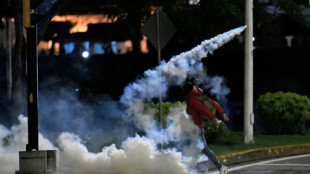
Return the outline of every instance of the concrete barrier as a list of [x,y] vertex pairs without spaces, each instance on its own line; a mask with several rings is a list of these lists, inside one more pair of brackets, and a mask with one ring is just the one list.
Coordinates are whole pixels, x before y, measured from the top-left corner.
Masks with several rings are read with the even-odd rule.
[[19,171],[16,171],[16,174],[52,174],[56,173],[56,151],[54,150],[49,150],[45,151],[20,151],[19,154],[19,163],[20,167]]

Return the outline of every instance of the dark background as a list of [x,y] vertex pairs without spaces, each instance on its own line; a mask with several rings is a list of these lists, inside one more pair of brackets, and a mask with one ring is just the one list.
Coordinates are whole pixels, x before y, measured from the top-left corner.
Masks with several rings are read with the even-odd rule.
[[[39,90],[58,90],[65,87],[77,90],[76,94],[81,101],[91,102],[95,96],[109,94],[114,100],[118,100],[125,86],[136,79],[142,77],[144,71],[157,66],[157,50],[148,42],[149,53],[143,55],[137,48],[138,43],[142,37],[141,30],[141,22],[144,23],[150,16],[150,7],[160,7],[170,20],[175,24],[177,31],[162,51],[162,59],[168,61],[173,55],[177,55],[194,47],[202,41],[244,24],[244,1],[238,0],[234,1],[220,0],[211,1],[201,0],[198,6],[189,5],[187,1],[174,0],[158,1],[129,1],[125,0],[109,1],[92,0],[86,1],[79,0],[73,1],[46,1],[38,8],[45,16],[38,24],[38,40],[47,40],[51,39],[55,42],[67,42],[68,40],[80,43],[86,40],[121,41],[129,39],[133,41],[134,50],[124,55],[107,54],[97,55],[92,55],[87,59],[83,59],[80,54],[64,55],[40,54],[38,59]],[[287,7],[287,1],[254,1],[254,93],[254,101],[261,95],[267,92],[274,92],[278,91],[291,92],[309,96],[310,83],[308,79],[309,70],[310,42],[309,22],[306,22],[309,17],[309,10],[301,13],[300,6],[293,6],[302,4],[304,9],[310,7],[303,1],[297,1]],[[216,51],[203,60],[209,76],[219,75],[224,77],[226,86],[232,91],[227,97],[229,114],[232,119],[230,123],[232,130],[240,131],[243,127],[244,59],[244,45],[243,41],[244,33],[242,33],[240,38],[236,38]],[[54,15],[81,14],[99,14],[118,16],[120,22],[116,24],[90,25],[87,33],[69,34],[68,30],[73,24],[52,22],[50,20]],[[11,110],[14,110],[14,101],[9,101],[6,97],[6,76],[5,49],[1,44],[0,55],[1,98],[0,102],[1,122],[7,122],[17,115],[12,115]],[[2,1],[0,17],[16,17],[18,9],[14,9],[16,1]],[[180,94],[180,87],[171,88],[167,101],[173,101],[183,100]],[[285,37],[289,35],[294,36],[290,47]],[[21,79],[25,79],[26,69],[22,68],[23,75]],[[23,67],[25,67],[25,58],[23,55],[22,60]],[[271,6],[283,11],[270,10]],[[4,28],[5,23],[1,22],[0,29]],[[52,37],[57,32],[57,38]],[[24,108],[20,113],[26,113]],[[21,54],[25,53],[24,48]],[[14,55],[19,53],[14,51]]]

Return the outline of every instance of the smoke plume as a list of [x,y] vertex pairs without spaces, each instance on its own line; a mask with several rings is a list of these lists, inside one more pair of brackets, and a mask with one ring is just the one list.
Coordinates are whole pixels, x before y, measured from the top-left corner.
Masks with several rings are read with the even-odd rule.
[[200,79],[205,79],[206,77],[205,71],[202,62],[201,64],[201,59],[207,57],[207,54],[212,54],[214,50],[218,49],[220,47],[231,40],[237,35],[241,33],[245,28],[245,26],[242,26],[219,35],[215,37],[208,40],[203,41],[202,43],[191,50],[180,54],[171,58],[169,62],[162,61],[160,65],[154,69],[148,70],[144,72],[144,78],[138,79],[124,88],[124,93],[121,97],[120,101],[124,104],[128,106],[140,101],[150,101],[154,98],[156,98],[160,95],[164,97],[167,95],[167,90],[169,86],[176,85],[180,85],[189,77]]
[[[59,88],[55,91],[40,91],[39,102],[40,107],[39,150],[57,150],[57,169],[60,174],[97,174],[101,173],[128,174],[152,174],[165,173],[192,174],[199,173],[196,169],[197,163],[206,161],[207,157],[199,153],[204,146],[199,137],[199,130],[189,118],[185,112],[185,105],[169,109],[167,127],[161,129],[154,119],[155,110],[144,111],[144,103],[160,96],[166,97],[168,88],[173,85],[181,85],[190,76],[198,79],[197,83],[201,84],[219,97],[224,97],[229,93],[229,89],[223,85],[222,77],[207,77],[203,66],[200,61],[215,50],[232,39],[236,35],[241,33],[245,27],[240,27],[204,41],[199,45],[191,50],[172,57],[170,61],[162,62],[160,66],[144,72],[144,77],[139,79],[125,87],[124,92],[119,101],[115,101],[106,96],[97,97],[98,100],[89,103],[81,101],[77,97],[75,88]],[[19,122],[10,128],[0,125],[0,174],[14,173],[18,168],[18,151],[24,151],[27,143],[27,118],[23,116],[18,116]]]

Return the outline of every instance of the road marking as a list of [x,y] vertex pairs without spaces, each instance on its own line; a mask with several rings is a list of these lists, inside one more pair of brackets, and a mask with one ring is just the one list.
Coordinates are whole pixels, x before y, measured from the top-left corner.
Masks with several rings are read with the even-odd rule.
[[[240,166],[229,168],[228,167],[228,172],[230,171],[234,171],[249,167],[250,167],[258,165],[263,165],[267,163],[269,163],[281,161],[286,160],[293,159],[297,158],[310,157],[310,154],[306,154],[302,155],[299,155],[295,156],[285,157],[269,160],[256,163],[250,164],[248,164]],[[215,172],[211,172],[208,174],[219,174],[219,171],[213,171]]]
[[310,164],[258,164],[256,165],[265,166],[289,166],[304,167],[310,167]]

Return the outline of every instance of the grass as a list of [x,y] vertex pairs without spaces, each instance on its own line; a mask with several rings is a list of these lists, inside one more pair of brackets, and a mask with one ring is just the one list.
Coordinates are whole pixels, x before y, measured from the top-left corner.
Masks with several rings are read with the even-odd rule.
[[254,144],[249,145],[245,145],[243,142],[243,132],[233,132],[229,133],[229,135],[223,139],[223,145],[216,145],[208,144],[209,148],[213,150],[216,155],[220,155],[229,153],[238,152],[251,149],[258,148],[287,145],[298,144],[310,143],[310,131],[309,131],[304,135],[267,135],[255,133],[254,136],[254,140],[255,140]]

